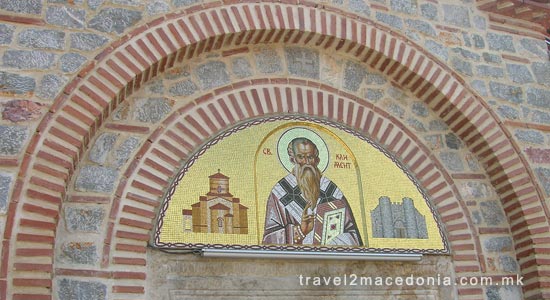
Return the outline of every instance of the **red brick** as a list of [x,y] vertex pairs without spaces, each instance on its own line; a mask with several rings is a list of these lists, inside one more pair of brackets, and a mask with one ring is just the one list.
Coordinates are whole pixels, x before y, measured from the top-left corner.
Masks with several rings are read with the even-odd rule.
[[131,232],[119,230],[116,233],[116,237],[121,238],[134,240],[139,241],[145,241],[149,240],[149,236],[148,234],[144,234]]
[[15,263],[14,265],[14,269],[18,271],[40,271],[50,273],[52,273],[53,267],[52,269],[52,264],[46,264],[26,263]]
[[42,287],[51,288],[52,284],[52,280],[50,279],[36,279],[18,278],[14,278],[12,282],[14,286],[18,286],[37,287]]
[[40,229],[44,229],[48,230],[55,231],[57,224],[55,223],[49,222],[39,221],[23,218],[20,221],[20,226],[26,227],[30,227]]
[[120,218],[120,224],[128,226],[135,227],[148,230],[151,230],[153,226],[152,225],[151,223],[148,223],[131,219],[125,218]]
[[37,294],[14,294],[12,300],[50,300],[52,299],[51,295]]
[[135,265],[144,266],[146,265],[146,261],[145,259],[137,258],[116,257],[115,257],[113,258],[113,262],[114,264],[129,265]]
[[20,248],[16,249],[16,256],[25,257],[38,257],[36,256],[52,257],[54,252],[53,249],[32,248]]
[[97,196],[77,195],[71,195],[68,200],[68,201],[72,202],[81,203],[96,203],[100,204],[109,203],[112,199],[108,197]]
[[140,133],[144,134],[145,133],[149,133],[149,127],[131,125],[121,124],[111,123],[107,123],[105,126],[106,128],[121,131],[135,133]]
[[113,293],[123,293],[140,294],[144,294],[145,291],[143,286],[119,286],[115,285],[112,289]]
[[119,251],[124,251],[140,253],[146,253],[147,249],[145,246],[134,245],[128,244],[117,243],[116,246],[116,250]]
[[35,243],[48,244],[53,245],[55,240],[55,237],[51,236],[34,234],[29,234],[19,233],[17,236],[17,241],[31,242]]
[[32,189],[28,189],[27,192],[27,196],[31,198],[44,201],[55,204],[61,204],[61,198],[57,196],[54,196],[40,192],[36,191]]

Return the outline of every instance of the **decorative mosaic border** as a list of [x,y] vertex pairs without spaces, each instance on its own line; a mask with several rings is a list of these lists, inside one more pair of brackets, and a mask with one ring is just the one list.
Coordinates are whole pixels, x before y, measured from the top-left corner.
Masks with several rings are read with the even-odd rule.
[[[415,177],[407,171],[403,164],[379,145],[371,140],[348,127],[328,120],[299,115],[287,115],[283,116],[274,116],[246,121],[220,134],[202,146],[188,161],[181,170],[165,196],[162,208],[161,208],[154,236],[153,248],[164,249],[199,250],[205,248],[240,250],[261,250],[284,251],[325,252],[366,253],[393,253],[440,254],[449,254],[449,244],[441,225],[441,221],[435,209],[429,201],[425,191],[419,185]],[[189,243],[166,243],[160,242],[160,233],[169,204],[175,192],[177,187],[184,176],[200,156],[204,154],[207,150],[225,138],[235,133],[253,126],[276,121],[305,121],[329,126],[343,131],[367,142],[381,152],[395,163],[407,176],[414,184],[423,197],[436,221],[437,227],[443,242],[444,249],[415,249],[393,248],[355,248],[357,247],[319,246],[315,247],[305,246],[265,245],[241,245]]]

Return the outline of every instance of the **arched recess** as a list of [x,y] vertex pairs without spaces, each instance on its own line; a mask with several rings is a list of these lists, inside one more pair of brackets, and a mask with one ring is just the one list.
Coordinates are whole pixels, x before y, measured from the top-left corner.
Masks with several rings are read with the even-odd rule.
[[[162,202],[165,189],[171,187],[166,177],[173,179],[189,157],[211,137],[244,121],[270,115],[276,116],[292,114],[315,117],[335,121],[371,138],[401,160],[426,191],[447,232],[454,261],[453,269],[457,276],[471,277],[482,276],[484,267],[481,261],[482,253],[479,239],[475,234],[469,215],[451,177],[433,154],[406,125],[372,104],[351,94],[324,85],[316,81],[293,78],[271,78],[237,82],[221,88],[219,93],[211,97],[200,97],[193,102],[180,108],[168,117],[148,138],[149,143],[140,148],[133,164],[124,172],[128,177],[117,186],[118,195],[114,198],[110,213],[111,219],[110,230],[105,240],[106,251],[103,258],[104,265],[117,269],[143,267],[135,275],[145,276],[148,257],[145,251],[145,243],[150,240],[151,226],[145,228],[142,223],[131,221],[143,216],[140,211],[157,209]],[[113,291],[144,293],[142,286],[133,278],[121,278],[113,287]],[[459,295],[483,295],[482,288],[462,287],[457,289]],[[155,215],[149,215],[150,222],[155,222]],[[161,172],[164,176],[156,176],[154,171]],[[184,158],[178,162],[177,157]],[[137,251],[127,251],[132,248]]]
[[[49,300],[53,264],[52,255],[44,245],[53,245],[60,205],[73,172],[90,140],[116,106],[141,85],[178,62],[223,46],[236,46],[249,43],[263,43],[282,42],[312,46],[352,54],[390,78],[395,84],[409,90],[429,105],[466,143],[484,165],[502,201],[510,223],[521,268],[527,284],[524,288],[527,298],[550,298],[546,276],[549,270],[545,247],[550,241],[547,207],[524,158],[508,133],[482,99],[475,95],[454,72],[405,37],[362,17],[327,6],[318,8],[316,3],[306,1],[284,4],[266,1],[261,3],[234,4],[214,3],[193,6],[180,13],[167,15],[138,28],[111,45],[86,66],[64,90],[40,124],[27,149],[9,206],[0,273],[0,292],[15,299],[26,299],[32,294]],[[46,160],[64,166],[64,172],[53,174],[43,167]],[[65,146],[47,140],[50,135],[65,141]],[[216,90],[197,101],[206,101],[222,91]],[[28,259],[28,253],[33,253],[31,263]],[[199,27],[197,20],[206,24]]]

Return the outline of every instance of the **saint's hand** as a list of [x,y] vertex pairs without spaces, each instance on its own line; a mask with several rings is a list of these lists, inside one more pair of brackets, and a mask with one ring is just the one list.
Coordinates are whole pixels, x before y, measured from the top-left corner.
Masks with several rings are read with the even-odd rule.
[[302,218],[300,228],[303,234],[306,235],[313,230],[314,221],[315,215],[313,214],[308,214],[308,211],[312,203],[308,202],[304,208],[303,212],[302,213]]

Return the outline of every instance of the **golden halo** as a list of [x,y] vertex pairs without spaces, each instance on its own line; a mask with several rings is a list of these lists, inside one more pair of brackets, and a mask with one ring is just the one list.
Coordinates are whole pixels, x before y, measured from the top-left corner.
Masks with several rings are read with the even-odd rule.
[[319,160],[318,168],[323,172],[327,169],[329,161],[329,151],[327,146],[323,139],[319,135],[313,131],[309,129],[302,127],[295,127],[284,132],[280,137],[277,144],[277,149],[279,161],[288,172],[291,172],[294,166],[290,159],[287,149],[289,144],[293,139],[301,137],[307,138],[315,144],[318,150],[320,162]]

